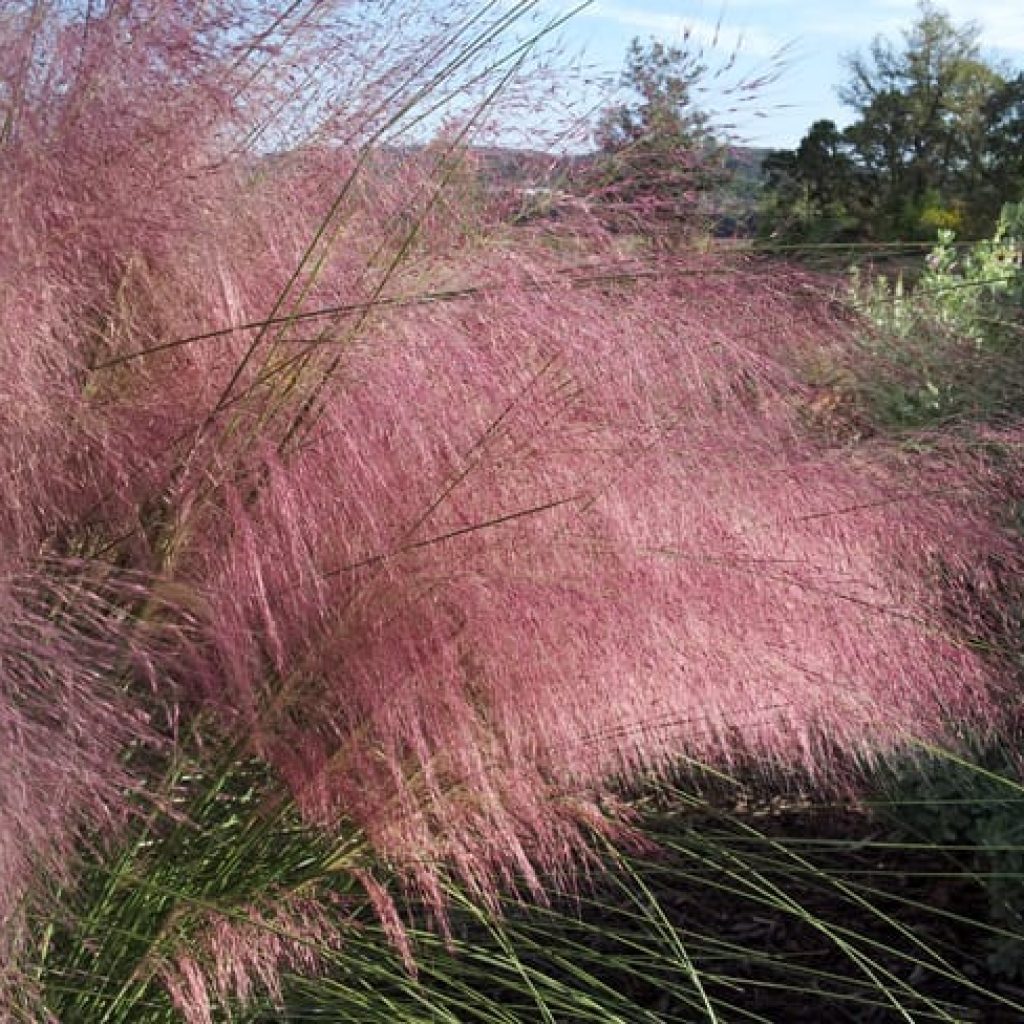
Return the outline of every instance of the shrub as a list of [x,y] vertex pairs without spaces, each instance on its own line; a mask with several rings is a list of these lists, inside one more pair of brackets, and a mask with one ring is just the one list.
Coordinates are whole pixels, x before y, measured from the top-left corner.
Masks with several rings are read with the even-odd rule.
[[857,308],[876,329],[857,354],[860,391],[881,424],[911,426],[935,425],[957,419],[1006,420],[1021,413],[1022,381],[1020,304],[1024,279],[1022,272],[1021,206],[1008,204],[1003,210],[993,237],[973,244],[956,245],[952,231],[942,230],[913,287],[906,285],[901,275],[893,283],[880,276],[864,282],[855,272],[852,289]]

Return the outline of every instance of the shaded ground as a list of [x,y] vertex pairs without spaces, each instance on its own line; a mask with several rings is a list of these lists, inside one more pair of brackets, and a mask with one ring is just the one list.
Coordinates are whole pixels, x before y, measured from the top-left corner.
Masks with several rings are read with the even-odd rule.
[[[994,894],[1023,885],[1019,872],[993,891],[992,876],[981,873],[992,859],[983,847],[943,842],[941,835],[917,846],[908,837],[908,822],[851,808],[795,806],[776,801],[728,815],[676,811],[651,822],[661,832],[662,852],[634,861],[613,880],[604,879],[580,901],[565,900],[554,915],[510,911],[508,928],[516,954],[544,997],[549,979],[555,996],[547,1019],[513,975],[502,986],[500,971],[490,971],[489,994],[513,1020],[708,1021],[707,1003],[721,1021],[820,1022],[875,1024],[892,1021],[1024,1021],[1024,986],[1018,981],[1024,958],[1024,929],[993,910]],[[603,985],[616,995],[603,1014],[558,1008],[558,984],[579,989],[587,999]],[[472,957],[493,940],[471,922],[456,920],[456,933]],[[685,957],[699,975],[703,991],[686,976]],[[468,1009],[460,1020],[488,1019]]]
[[[749,1012],[769,1021],[836,1021],[877,1022],[906,1019],[904,1009],[914,1013],[914,1019],[1024,1021],[1024,987],[993,969],[1000,961],[1009,968],[1024,963],[1024,929],[1014,937],[994,932],[991,894],[978,870],[985,853],[975,848],[912,848],[904,832],[859,812],[827,808],[774,811],[734,821],[694,822],[694,831],[706,831],[707,839],[687,836],[659,863],[644,871],[652,891],[678,930],[693,935],[698,951],[694,959],[707,971],[709,990],[736,1009],[735,1020]],[[679,851],[695,845],[708,859],[694,868],[694,859]],[[655,993],[636,992],[639,1005],[650,1005]],[[711,938],[737,952],[716,951],[707,940]],[[663,1006],[668,1020],[675,1008]]]

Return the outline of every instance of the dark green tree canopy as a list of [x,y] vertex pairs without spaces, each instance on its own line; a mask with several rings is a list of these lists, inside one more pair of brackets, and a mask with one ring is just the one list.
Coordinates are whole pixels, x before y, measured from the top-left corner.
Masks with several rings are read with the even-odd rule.
[[957,27],[946,14],[928,2],[920,4],[918,21],[904,34],[901,47],[877,37],[867,54],[848,57],[849,83],[839,90],[841,99],[859,115],[851,130],[851,140],[866,164],[913,202],[920,202],[931,189],[941,191],[978,175],[985,140],[984,106],[991,94],[1003,84],[998,72],[982,60],[979,43],[980,29],[975,23]]
[[987,156],[983,169],[986,192],[993,197],[993,205],[1003,196],[1024,197],[1024,71],[1004,84],[988,98],[984,108],[985,135],[988,141]]
[[813,124],[796,151],[774,151],[763,162],[763,171],[770,187],[802,191],[810,200],[824,205],[841,200],[849,188],[854,170],[844,136],[832,120],[819,120]]
[[765,169],[775,217],[801,202],[801,222],[831,218],[858,224],[857,232],[868,237],[933,237],[937,227],[951,227],[963,233],[988,233],[1002,203],[1022,198],[1021,131],[1024,107],[1020,77],[1007,82],[1004,70],[986,61],[980,51],[980,28],[974,23],[959,25],[929,0],[921,0],[916,20],[897,43],[878,36],[866,52],[847,57],[848,81],[838,92],[856,119],[840,134],[829,121],[814,124],[796,151],[775,155]]

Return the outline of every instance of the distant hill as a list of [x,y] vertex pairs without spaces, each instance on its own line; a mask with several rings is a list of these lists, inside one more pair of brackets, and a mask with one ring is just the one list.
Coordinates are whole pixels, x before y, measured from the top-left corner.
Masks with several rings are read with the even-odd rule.
[[[472,154],[485,184],[496,191],[532,193],[536,189],[573,193],[579,183],[590,179],[600,157],[597,153],[570,155],[556,155],[541,151],[491,146],[473,148]],[[718,188],[710,204],[712,218],[716,224],[716,234],[729,237],[749,235],[753,230],[758,198],[761,186],[761,171],[764,159],[772,150],[761,147],[729,146],[726,156],[726,168],[730,173],[726,182]]]
[[[472,153],[486,179],[496,184],[529,186],[541,184],[552,176],[564,176],[592,168],[599,158],[599,154],[558,155],[536,150],[489,146],[473,148]],[[725,164],[742,182],[759,182],[762,164],[771,149],[761,147],[729,146]]]

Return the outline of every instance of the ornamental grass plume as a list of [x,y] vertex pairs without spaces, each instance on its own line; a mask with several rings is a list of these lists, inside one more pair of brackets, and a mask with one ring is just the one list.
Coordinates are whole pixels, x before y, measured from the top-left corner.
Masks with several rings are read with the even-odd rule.
[[[0,484],[0,597],[5,615],[0,644],[4,838],[0,864],[4,1012],[14,1012],[27,985],[17,952],[32,960],[43,894],[70,883],[81,854],[100,856],[138,814],[158,804],[168,751],[178,739],[183,695],[175,673],[194,598],[176,585],[171,565],[193,507],[209,517],[225,504],[210,481],[260,469],[237,438],[250,423],[274,422],[269,406],[335,358],[321,320],[311,339],[285,326],[299,305],[366,304],[387,280],[400,281],[398,253],[418,210],[427,210],[446,169],[415,154],[369,146],[438,100],[431,90],[452,93],[488,76],[501,55],[502,33],[529,4],[485,15],[464,4],[427,20],[407,7],[400,36],[342,3],[301,3],[276,11],[261,3],[220,2],[198,6],[165,0],[128,3],[12,3],[0,17],[0,187],[5,240],[0,265]],[[170,347],[154,373],[141,352],[214,327],[260,320],[276,309],[280,322],[255,360],[251,332],[227,330],[204,346]],[[424,214],[417,228],[421,250],[452,231]],[[356,341],[343,312],[333,341]],[[330,84],[306,73],[321,65],[337,67]],[[325,255],[343,227],[348,241]],[[347,97],[343,110],[324,85]],[[301,350],[301,362],[273,358]],[[320,226],[322,245],[309,247]]]
[[[170,879],[149,903],[153,936],[119,919],[112,938],[83,929],[78,965],[115,943],[126,978],[110,1010],[160,977],[187,1020],[208,1021],[219,1004],[280,994],[280,971],[309,968],[312,944],[335,945],[337,929],[304,854],[241,883],[183,879],[178,866],[209,867],[206,852],[187,860],[189,811],[174,785],[257,759],[267,772],[224,815],[266,853],[264,823],[294,805],[312,835],[359,838],[358,855],[325,861],[324,876],[347,872],[398,937],[397,914],[373,869],[394,870],[441,915],[447,871],[491,905],[506,886],[541,894],[546,875],[572,870],[594,833],[618,827],[612,793],[639,775],[670,770],[679,758],[803,767],[822,783],[846,783],[856,757],[992,719],[998,695],[990,666],[962,633],[988,628],[978,606],[1020,558],[989,512],[995,487],[979,458],[902,458],[882,444],[830,449],[803,430],[810,395],[797,370],[809,350],[845,331],[807,279],[712,256],[638,260],[593,225],[569,239],[506,230],[475,198],[459,231],[440,210],[463,138],[437,155],[382,146],[392,129],[484,71],[508,14],[460,9],[422,38],[375,52],[378,26],[335,4],[145,3],[14,5],[5,20],[0,188],[9,235],[0,267],[0,544],[0,751],[8,767],[1,781],[0,910],[9,962],[38,956],[21,924],[36,887],[74,894],[81,852],[128,848],[118,885]],[[366,86],[344,111],[303,63],[352,52],[381,56],[343,73]],[[153,808],[161,826],[131,826]],[[146,857],[167,849],[164,875]],[[75,813],[54,814],[58,793]]]
[[[725,763],[750,752],[766,763],[799,764],[820,779],[844,773],[827,751],[859,752],[947,734],[953,723],[984,720],[992,699],[983,662],[942,623],[942,579],[988,586],[978,558],[1014,560],[1014,549],[987,520],[963,468],[899,465],[891,454],[819,450],[796,429],[801,388],[785,368],[800,331],[818,328],[806,307],[754,273],[725,275],[709,294],[702,276],[610,298],[568,289],[530,293],[524,281],[486,299],[390,321],[387,341],[356,362],[299,454],[272,469],[257,501],[234,503],[231,535],[198,557],[196,587],[204,584],[214,662],[195,666],[207,700],[238,722],[290,783],[306,813],[325,823],[353,816],[383,854],[413,869],[453,859],[479,889],[556,866],[598,814],[594,800],[608,778],[668,767],[680,755]],[[726,317],[747,306],[741,327]]]
[[143,769],[161,764],[167,756],[167,739],[155,714],[166,701],[148,702],[145,708],[125,694],[123,682],[131,672],[141,680],[156,674],[174,630],[163,629],[160,636],[126,619],[125,608],[151,596],[144,578],[99,564],[70,559],[20,560],[5,553],[0,582],[0,823],[0,1018],[39,1019],[31,1008],[40,976],[22,967],[35,961],[40,938],[62,912],[50,902],[53,891],[72,886],[81,856],[112,856],[111,841],[159,796]]

